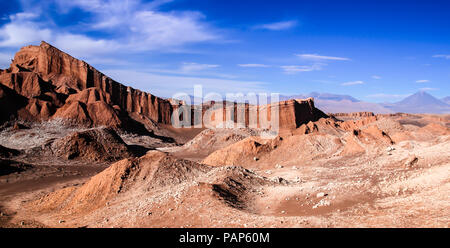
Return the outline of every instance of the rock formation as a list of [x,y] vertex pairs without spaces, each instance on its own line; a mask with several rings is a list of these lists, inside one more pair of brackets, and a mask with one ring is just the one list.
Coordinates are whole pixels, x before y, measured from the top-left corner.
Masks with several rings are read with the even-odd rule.
[[100,129],[92,129],[82,132],[76,132],[63,138],[55,140],[51,140],[41,148],[43,153],[47,153],[49,152],[59,157],[70,160],[76,159],[95,162],[115,161],[132,156],[132,154],[122,139],[116,133],[112,128],[102,128]]
[[[227,106],[225,102],[222,107],[212,111],[211,118],[208,117],[204,118],[211,126],[219,126],[223,123],[238,122],[241,126],[257,128],[269,128],[271,125],[271,116],[274,108],[278,108],[279,118],[278,124],[280,129],[295,129],[311,121],[316,121],[322,118],[327,118],[328,116],[320,110],[314,107],[314,98],[310,98],[306,99],[294,99],[265,105],[233,104]],[[240,112],[241,117],[237,117],[239,112]],[[253,118],[251,117],[251,113],[253,113]]]
[[[147,122],[162,124],[170,124],[173,111],[183,106],[183,102],[163,99],[118,83],[97,70],[90,65],[63,52],[43,41],[39,46],[26,46],[16,53],[9,69],[0,71],[0,102],[8,103],[11,107],[0,112],[2,121],[16,118],[28,121],[44,121],[54,119],[65,119],[69,124],[92,126],[107,126],[126,129],[135,129],[135,121],[148,128]],[[303,100],[291,100],[259,106],[245,104],[245,125],[249,126],[249,111],[256,108],[258,118],[263,120],[266,112],[269,120],[272,108],[279,107],[279,124],[281,129],[294,129],[311,121],[315,121],[328,115],[315,108],[313,98]],[[202,106],[189,106],[192,112],[201,111],[201,117],[214,105],[210,103]],[[226,118],[226,104],[218,110],[211,111],[217,114],[223,111]],[[236,122],[238,104],[234,103],[233,107],[235,111],[232,121]],[[216,125],[222,121],[213,117],[212,119]],[[194,121],[192,113],[190,117],[192,123],[198,123],[199,119]],[[256,127],[263,127],[261,120]]]
[[66,119],[77,124],[86,124],[92,126],[99,126],[104,125],[118,127],[123,126],[127,113],[139,113],[158,123],[169,124],[172,111],[172,107],[169,101],[156,97],[152,95],[123,85],[106,76],[85,62],[74,58],[43,41],[39,46],[31,46],[23,47],[15,56],[10,68],[0,72],[0,101],[21,102],[13,106],[19,106],[20,110],[17,114],[11,110],[1,112],[2,119],[6,120],[15,113],[18,118],[33,121],[47,120],[54,118]]
[[258,156],[269,152],[275,149],[281,142],[280,136],[274,139],[264,139],[257,137],[249,137],[236,143],[226,147],[218,150],[214,152],[204,159],[202,163],[215,166],[228,165],[235,165],[248,163],[252,160],[258,160]]

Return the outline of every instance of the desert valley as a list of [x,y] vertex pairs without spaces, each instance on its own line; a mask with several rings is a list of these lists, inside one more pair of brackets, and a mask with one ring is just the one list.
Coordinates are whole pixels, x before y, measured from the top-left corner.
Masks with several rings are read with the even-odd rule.
[[[273,137],[261,135],[265,130],[248,126],[207,128],[174,128],[171,115],[185,103],[172,99],[166,99],[120,84],[85,62],[77,59],[43,41],[39,46],[25,46],[17,52],[9,68],[0,71],[0,227],[33,227],[450,227],[450,114],[422,114],[357,112],[349,113],[327,113],[316,107],[314,98],[287,99],[261,107],[279,107],[279,133]],[[192,107],[204,113],[212,104]]]

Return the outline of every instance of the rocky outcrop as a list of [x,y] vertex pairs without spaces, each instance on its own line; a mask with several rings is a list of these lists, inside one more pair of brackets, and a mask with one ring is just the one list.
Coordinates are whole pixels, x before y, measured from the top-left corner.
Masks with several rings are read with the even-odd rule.
[[[0,71],[0,101],[15,102],[20,100],[21,104],[14,104],[15,108],[1,111],[3,121],[12,117],[30,121],[39,121],[55,119],[66,119],[69,123],[93,126],[107,126],[121,128],[136,127],[135,122],[141,119],[160,124],[170,124],[173,111],[183,105],[183,102],[163,99],[118,83],[97,70],[92,66],[65,53],[43,41],[39,46],[26,46],[16,53],[9,69]],[[328,117],[323,112],[315,108],[313,98],[303,100],[291,100],[266,105],[256,106],[245,104],[245,126],[249,126],[249,111],[256,108],[257,115],[260,122],[255,125],[259,127],[265,127],[261,122],[267,112],[267,118],[270,119],[271,111],[275,106],[280,110],[279,125],[281,129],[294,129],[311,121],[316,121],[323,117]],[[201,111],[201,117],[214,105],[210,103],[202,106],[193,106],[190,118],[194,118],[194,111]],[[211,111],[215,113],[226,112],[225,104],[219,109]],[[211,117],[216,124],[223,122],[220,118]],[[232,107],[236,110],[240,104],[234,103]],[[231,121],[236,122],[237,110]],[[191,119],[192,124],[200,121]],[[149,126],[144,123],[140,123],[141,126]],[[138,120],[131,116],[139,116]],[[1,100],[7,98],[15,99]]]
[[[278,124],[280,129],[295,129],[312,121],[316,121],[322,118],[327,118],[328,116],[314,106],[314,98],[309,98],[307,99],[295,99],[264,105],[234,104],[230,108],[225,102],[223,107],[212,111],[211,118],[207,117],[207,121],[211,120],[209,124],[215,126],[220,126],[221,123],[238,122],[241,126],[257,128],[269,128],[271,125],[271,116],[274,109],[272,108],[278,108],[279,118]],[[241,120],[238,116],[239,111],[241,112]],[[254,118],[250,117],[250,113],[257,113],[253,114]],[[217,116],[222,116],[222,119],[215,117]],[[242,117],[246,118],[242,122]],[[232,112],[234,116],[230,116]]]
[[266,154],[275,149],[280,144],[282,139],[279,137],[272,139],[263,139],[259,137],[249,137],[245,139],[224,148],[218,150],[212,153],[207,157],[203,161],[204,164],[215,166],[230,165],[247,164],[253,160],[258,160],[258,156],[262,154]]
[[[172,111],[172,106],[169,101],[123,85],[106,76],[85,62],[74,58],[43,41],[39,46],[28,46],[21,49],[15,56],[10,68],[0,73],[0,83],[29,99],[35,98],[48,103],[34,101],[26,108],[35,119],[48,119],[55,113],[57,118],[65,118],[69,119],[77,114],[61,115],[68,109],[82,109],[95,111],[86,114],[90,117],[80,119],[81,123],[89,122],[93,125],[111,124],[115,126],[120,124],[113,109],[130,113],[136,112],[145,116],[158,123],[169,124]],[[95,117],[102,117],[104,109],[107,113],[104,120]],[[52,108],[59,111],[51,111]],[[80,103],[85,105],[80,107]],[[44,113],[41,112],[44,107]]]
[[101,129],[93,129],[82,132],[76,132],[66,137],[59,139],[50,141],[42,147],[42,152],[50,152],[56,156],[71,160],[75,159],[94,162],[110,162],[119,160],[125,158],[130,157],[132,154],[124,142],[112,128],[103,128]]
[[96,88],[90,88],[83,90],[74,94],[69,95],[65,103],[77,101],[86,104],[95,103],[93,102],[101,101],[111,105],[112,104],[111,100],[111,96],[107,93],[100,90]]
[[16,73],[7,73],[0,75],[0,81],[4,85],[11,89],[16,91],[19,94],[29,98],[37,97],[41,95],[46,92],[48,87],[45,83],[39,76],[39,75],[33,72],[18,72]]
[[89,126],[99,126],[118,127],[122,127],[122,121],[120,117],[120,110],[115,109],[104,101],[96,101],[87,103],[76,100],[71,100],[66,102],[66,104],[57,110],[55,114],[51,117],[54,119],[66,119],[73,124],[85,124]]
[[320,118],[324,118],[329,117],[324,113],[318,109],[314,106],[314,98],[309,98],[305,100],[301,100],[295,99],[277,103],[280,108],[280,123],[279,121],[280,128],[290,128],[290,129],[299,127],[303,124],[307,124],[311,121],[313,122],[319,120]]

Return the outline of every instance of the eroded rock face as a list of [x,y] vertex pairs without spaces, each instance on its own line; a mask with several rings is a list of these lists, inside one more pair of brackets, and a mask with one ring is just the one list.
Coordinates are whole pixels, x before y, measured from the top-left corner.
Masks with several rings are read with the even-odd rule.
[[[0,83],[29,99],[37,98],[41,101],[34,101],[27,108],[29,114],[37,120],[48,119],[57,113],[56,118],[65,118],[73,120],[75,113],[64,115],[65,110],[69,109],[73,110],[83,108],[87,114],[81,118],[75,118],[75,122],[88,123],[95,125],[111,124],[117,127],[121,122],[112,109],[119,110],[130,113],[135,112],[143,115],[158,123],[169,124],[172,111],[172,106],[169,101],[156,97],[152,95],[123,85],[106,76],[85,62],[74,58],[43,41],[39,46],[28,46],[21,49],[15,56],[10,68],[0,73]],[[86,106],[80,108],[75,102],[78,102]]]
[[46,88],[45,82],[41,79],[37,73],[31,72],[18,72],[16,73],[7,73],[0,75],[0,80],[2,84],[22,95],[28,98],[38,97],[48,90],[44,89]]
[[314,105],[314,100],[311,98],[304,100],[298,100],[298,99],[280,102],[278,104],[280,108],[280,128],[286,128],[290,129],[299,127],[303,124],[307,124],[311,121],[316,121],[320,119],[320,118],[324,118],[328,117],[327,115],[318,109]]
[[[14,92],[14,98],[21,98],[23,102],[18,110],[1,112],[3,120],[7,120],[11,116],[30,121],[42,121],[54,119],[66,119],[72,124],[78,124],[92,126],[104,126],[118,127],[129,126],[130,116],[138,115],[160,124],[171,124],[172,113],[178,108],[181,103],[163,99],[118,83],[97,70],[85,62],[77,59],[65,53],[43,41],[39,46],[25,46],[16,54],[9,69],[0,71],[0,81],[1,87],[0,101],[6,97],[5,94]],[[271,108],[278,107],[280,115],[279,122],[280,129],[294,129],[311,121],[316,121],[323,117],[328,117],[323,112],[315,108],[313,99],[293,100],[259,106],[245,105],[245,126],[249,126],[249,109],[257,108],[258,116],[263,116],[265,112],[270,120]],[[203,115],[211,107],[207,104],[199,109]],[[214,112],[226,111],[225,105]],[[216,118],[216,124],[223,121]],[[236,110],[235,117],[232,121],[236,121]],[[260,122],[257,127],[262,127]],[[11,91],[5,91],[6,87]],[[237,109],[237,103],[233,107]]]
[[[274,108],[278,108],[279,118],[279,122],[278,124],[280,129],[295,129],[311,121],[316,121],[322,118],[327,118],[328,116],[314,106],[314,101],[311,97],[307,99],[295,99],[264,105],[235,104],[230,107],[225,104],[222,109],[214,110],[210,117],[206,118],[210,123],[210,125],[216,126],[220,126],[222,122],[238,122],[246,127],[261,128],[269,128],[271,125],[271,116]],[[237,112],[241,112],[241,120],[238,116]],[[253,118],[249,115],[252,113],[256,113]],[[242,121],[242,117],[245,117],[244,121]]]

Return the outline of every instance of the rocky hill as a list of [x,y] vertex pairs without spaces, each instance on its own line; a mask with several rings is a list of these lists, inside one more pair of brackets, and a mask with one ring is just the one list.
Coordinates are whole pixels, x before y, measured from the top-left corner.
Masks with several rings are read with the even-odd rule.
[[[45,121],[55,119],[64,119],[68,124],[88,126],[107,126],[135,132],[141,130],[150,131],[160,124],[171,124],[171,117],[174,110],[179,108],[182,103],[173,104],[170,100],[163,99],[142,91],[125,86],[113,80],[85,62],[77,59],[65,53],[43,41],[39,46],[26,46],[16,53],[9,69],[0,70],[0,103],[8,107],[2,108],[0,121],[15,119],[30,121]],[[275,105],[280,106],[280,127],[285,128],[295,128],[310,121],[314,121],[326,116],[323,112],[315,108],[313,99],[305,100],[291,100],[270,105],[259,106],[258,111],[269,110]],[[210,108],[210,104],[206,104],[198,110],[204,115],[205,111]],[[246,116],[248,117],[249,106],[247,105]],[[192,111],[196,111],[197,107],[192,107]]]
[[169,124],[172,110],[172,106],[169,101],[123,85],[106,76],[85,62],[74,58],[43,41],[39,46],[31,46],[23,47],[15,56],[9,69],[0,71],[0,102],[9,107],[2,110],[2,121],[14,117],[29,121],[41,121],[59,118],[66,119],[75,124],[94,126],[104,125],[128,129],[131,125],[130,113],[135,113],[157,123]]

